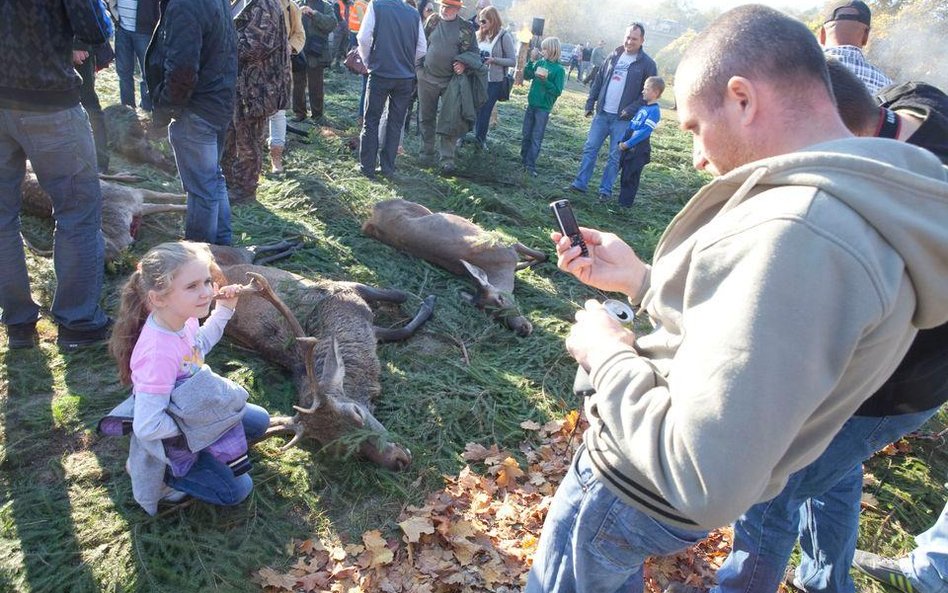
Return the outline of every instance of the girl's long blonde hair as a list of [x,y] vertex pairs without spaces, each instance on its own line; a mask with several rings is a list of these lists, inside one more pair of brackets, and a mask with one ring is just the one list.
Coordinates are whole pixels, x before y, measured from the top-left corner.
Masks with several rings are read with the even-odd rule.
[[496,8],[492,6],[488,6],[481,10],[479,14],[479,18],[487,21],[488,26],[486,31],[479,28],[477,32],[477,37],[479,42],[491,40],[499,33],[502,25],[502,21],[499,13]]
[[120,310],[109,343],[109,352],[116,361],[121,382],[127,385],[131,384],[130,362],[133,350],[150,311],[149,292],[163,293],[169,290],[177,271],[184,265],[195,260],[207,262],[214,278],[218,278],[222,275],[207,244],[184,241],[179,241],[160,244],[147,252],[121,290]]
[[541,49],[547,51],[548,61],[555,63],[559,61],[561,54],[561,49],[560,40],[556,37],[547,37],[541,41]]

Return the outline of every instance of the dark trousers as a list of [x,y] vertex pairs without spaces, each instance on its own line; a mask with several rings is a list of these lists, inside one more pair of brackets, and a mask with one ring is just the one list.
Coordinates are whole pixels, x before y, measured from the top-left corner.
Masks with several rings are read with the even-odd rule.
[[631,207],[638,190],[643,169],[650,161],[650,144],[646,141],[622,153],[620,164],[621,175],[620,180],[620,190],[618,204],[624,207]]
[[496,82],[489,82],[487,90],[487,100],[478,111],[475,123],[475,138],[478,143],[483,144],[486,140],[491,114],[503,88],[505,83],[503,80]]
[[[293,92],[292,105],[294,114],[299,118],[306,118],[306,93],[308,88],[309,96],[309,104],[313,119],[318,119],[322,117],[324,110],[324,76],[325,66],[321,64],[307,64],[306,70],[292,72],[293,84]],[[317,60],[316,56],[308,56],[309,60],[313,62]]]
[[[360,162],[363,172],[373,175],[377,156],[380,160],[380,167],[384,176],[394,172],[398,145],[408,108],[411,102],[415,84],[415,78],[401,79],[384,78],[373,74],[368,76],[366,106],[360,138]],[[379,122],[387,100],[388,102],[388,115],[384,147],[379,152]]]
[[109,165],[109,157],[106,125],[102,109],[95,88],[95,60],[90,51],[89,57],[80,65],[75,67],[82,79],[82,84],[80,88],[80,102],[88,115],[93,134],[98,168],[100,172],[107,172]]

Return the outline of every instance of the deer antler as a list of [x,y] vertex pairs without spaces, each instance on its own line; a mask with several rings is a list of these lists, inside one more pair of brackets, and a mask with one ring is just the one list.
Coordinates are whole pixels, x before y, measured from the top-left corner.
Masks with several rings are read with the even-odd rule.
[[307,375],[313,390],[313,399],[310,409],[294,406],[297,411],[304,413],[313,413],[317,409],[329,403],[328,398],[320,392],[319,385],[315,370],[314,351],[318,341],[314,338],[307,336],[298,320],[289,308],[273,290],[266,278],[259,273],[247,272],[247,276],[251,279],[250,283],[242,287],[238,294],[243,294],[245,289],[247,293],[253,293],[269,302],[285,317],[301,348]]
[[321,392],[315,370],[315,348],[318,343],[317,338],[307,337],[299,337],[297,340],[301,347],[307,375],[312,386],[313,392],[313,400],[309,408],[305,408],[294,405],[293,408],[302,413],[313,413],[319,408],[329,403],[329,398]]

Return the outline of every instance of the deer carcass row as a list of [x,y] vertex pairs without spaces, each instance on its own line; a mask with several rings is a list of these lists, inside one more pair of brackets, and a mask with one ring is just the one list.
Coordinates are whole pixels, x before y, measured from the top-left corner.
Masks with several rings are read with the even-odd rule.
[[457,275],[471,277],[477,288],[475,295],[463,294],[465,299],[503,321],[520,336],[528,336],[532,330],[532,324],[522,314],[513,295],[515,271],[546,261],[547,256],[544,252],[531,249],[520,243],[509,246],[467,219],[450,213],[433,213],[425,206],[405,200],[396,199],[379,202],[375,205],[371,217],[361,226],[364,233],[391,246],[439,266]]
[[[186,212],[186,196],[182,194],[164,193],[100,180],[102,195],[102,230],[105,241],[105,255],[107,260],[113,260],[132,243],[141,221],[141,216],[161,212]],[[47,192],[43,189],[32,171],[28,171],[21,186],[24,212],[39,217],[50,218],[52,214],[52,201]]]
[[[368,302],[383,301],[401,303],[408,297],[403,291],[379,289],[352,282],[313,281],[277,268],[247,264],[226,265],[227,257],[219,257],[228,283],[246,283],[252,277],[263,298],[244,297],[240,299],[234,316],[224,332],[233,340],[258,352],[263,358],[290,370],[297,385],[297,413],[293,416],[273,417],[267,434],[294,433],[288,447],[307,436],[328,445],[356,430],[374,434],[360,445],[361,454],[382,467],[397,471],[406,468],[412,460],[408,449],[387,440],[385,427],[373,416],[374,402],[380,392],[380,365],[376,352],[376,342],[406,339],[429,318],[433,309],[434,297],[428,297],[412,321],[402,329],[377,328],[373,323],[374,316]],[[228,248],[212,248],[216,256]]]

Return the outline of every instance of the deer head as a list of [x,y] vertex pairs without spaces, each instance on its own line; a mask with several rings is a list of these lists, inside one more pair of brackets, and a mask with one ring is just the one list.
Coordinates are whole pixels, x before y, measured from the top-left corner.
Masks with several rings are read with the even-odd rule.
[[305,378],[302,382],[303,388],[310,396],[308,407],[294,406],[297,415],[272,420],[267,435],[291,431],[295,436],[282,448],[287,449],[295,445],[305,436],[311,436],[323,442],[331,443],[343,435],[357,431],[373,433],[375,437],[366,439],[359,447],[361,453],[376,464],[394,471],[401,471],[410,465],[412,458],[409,450],[385,439],[386,430],[365,405],[349,398],[344,390],[345,364],[336,338],[331,336],[329,346],[324,354],[322,373],[318,379],[316,369],[316,351],[322,341],[306,335],[295,315],[272,289],[264,276],[248,271],[251,282],[241,292],[252,292],[270,302],[285,318],[298,343],[306,372]]
[[473,295],[462,293],[463,298],[479,308],[483,309],[493,317],[501,320],[520,337],[529,336],[532,331],[532,324],[521,312],[514,296],[509,292],[499,290],[490,282],[487,273],[479,267],[461,259],[461,263],[477,286],[477,292]]

